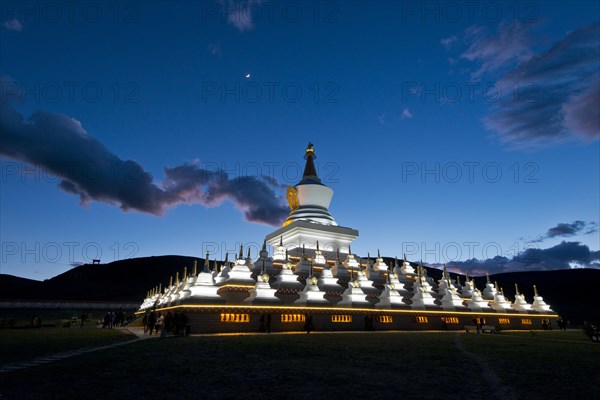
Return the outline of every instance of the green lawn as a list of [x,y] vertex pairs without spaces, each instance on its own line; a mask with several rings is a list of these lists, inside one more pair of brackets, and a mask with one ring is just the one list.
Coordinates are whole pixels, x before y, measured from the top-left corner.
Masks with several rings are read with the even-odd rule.
[[0,329],[0,365],[21,361],[29,361],[34,358],[87,347],[93,347],[136,338],[127,332],[117,329],[100,329],[93,326],[85,326],[81,328],[77,327],[67,328],[12,329]]
[[[480,365],[469,354],[485,361],[486,368],[500,378],[500,384],[513,390],[518,399],[598,398],[600,385],[598,368],[600,345],[557,341],[538,332],[539,337],[442,333],[366,333],[352,333],[227,336],[201,336],[147,340],[108,350],[95,352],[24,370],[0,374],[0,395],[4,398],[34,399],[57,398],[77,398],[95,388],[105,398],[146,397],[168,399],[212,399],[232,398],[255,399],[361,398],[370,399],[496,399],[495,395]],[[457,342],[466,352],[460,351]]]

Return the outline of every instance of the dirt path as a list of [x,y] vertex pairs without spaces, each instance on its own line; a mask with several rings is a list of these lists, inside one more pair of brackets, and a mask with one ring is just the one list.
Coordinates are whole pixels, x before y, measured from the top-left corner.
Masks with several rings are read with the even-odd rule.
[[475,362],[480,368],[483,377],[489,386],[489,395],[490,395],[499,400],[515,400],[518,398],[512,388],[504,385],[496,373],[486,360],[482,357],[465,349],[460,339],[461,335],[462,334],[456,333],[454,340],[456,348],[468,358]]

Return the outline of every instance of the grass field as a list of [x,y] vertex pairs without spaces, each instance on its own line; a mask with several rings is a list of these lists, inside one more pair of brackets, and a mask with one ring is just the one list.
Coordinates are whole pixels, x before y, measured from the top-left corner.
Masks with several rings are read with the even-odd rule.
[[0,374],[0,399],[34,399],[59,398],[72,399],[97,397],[112,398],[210,399],[214,398],[273,399],[341,398],[392,399],[580,399],[600,398],[600,345],[593,344],[578,332],[505,333],[497,335],[483,335],[456,333],[436,333],[361,332],[353,333],[249,335],[241,336],[200,336],[146,340],[112,349],[95,352],[28,369]]
[[6,329],[0,330],[0,365],[20,361],[28,361],[34,358],[82,348],[99,346],[132,339],[134,336],[124,331],[113,329],[100,329],[93,326],[84,326],[86,327],[24,329]]

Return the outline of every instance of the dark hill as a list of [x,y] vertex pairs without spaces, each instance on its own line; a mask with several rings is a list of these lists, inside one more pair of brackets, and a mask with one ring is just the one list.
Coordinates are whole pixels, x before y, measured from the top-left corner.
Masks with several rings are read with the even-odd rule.
[[170,277],[178,272],[182,274],[184,267],[188,266],[188,272],[192,273],[194,260],[198,261],[199,269],[203,266],[205,260],[193,257],[168,255],[161,256],[127,259],[99,265],[85,264],[74,268],[50,279],[31,286],[13,286],[8,282],[0,279],[0,298],[6,299],[33,300],[68,300],[141,302],[149,289],[160,284],[167,285]]
[[[184,267],[188,266],[188,272],[192,272],[194,260],[198,261],[198,269],[202,268],[205,260],[193,257],[169,255],[121,260],[106,264],[95,265],[87,264],[76,267],[51,279],[42,282],[6,275],[0,275],[0,299],[25,300],[65,300],[141,302],[149,289],[161,283],[167,286],[170,276],[182,272]],[[517,283],[521,292],[525,294],[527,301],[531,303],[533,296],[533,284],[536,284],[540,295],[560,314],[575,323],[586,321],[600,321],[600,299],[595,292],[600,281],[600,270],[592,269],[570,269],[572,270],[533,271],[506,273],[489,276],[492,282],[497,281],[509,299],[514,298],[515,291],[514,284]],[[441,270],[426,267],[429,276],[437,280],[441,277]],[[475,277],[477,287],[481,289],[485,286],[486,277]],[[394,260],[386,258],[387,264]],[[461,283],[466,278],[461,275]]]

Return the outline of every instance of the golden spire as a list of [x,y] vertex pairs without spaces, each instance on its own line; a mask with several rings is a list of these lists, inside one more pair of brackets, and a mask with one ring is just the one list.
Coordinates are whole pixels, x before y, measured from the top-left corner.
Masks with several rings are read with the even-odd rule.
[[218,264],[216,258],[215,259],[213,265],[213,271],[217,271],[218,269]]
[[179,283],[179,273],[177,270],[176,275],[176,277],[175,280],[177,286]]
[[538,293],[536,285],[535,284],[533,286],[534,290],[534,294],[537,298],[538,294]]
[[518,285],[519,284],[515,283],[515,288],[517,296],[518,295],[520,294],[519,290]]
[[172,287],[173,283],[173,277],[172,275],[170,276],[169,287]]
[[158,293],[160,293],[162,290],[162,283],[159,283],[158,289]]
[[183,277],[183,281],[186,281],[187,279],[187,266],[184,266]]
[[196,276],[197,276],[197,260],[194,260],[194,264],[193,275]]
[[486,272],[486,280],[488,284],[491,283],[490,280],[489,274],[490,273]]

